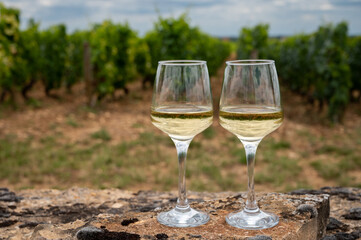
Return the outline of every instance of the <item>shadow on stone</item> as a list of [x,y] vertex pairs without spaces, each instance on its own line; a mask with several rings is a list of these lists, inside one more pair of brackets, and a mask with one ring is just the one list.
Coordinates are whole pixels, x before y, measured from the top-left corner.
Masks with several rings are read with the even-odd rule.
[[349,227],[347,226],[349,225],[345,224],[342,222],[332,217],[330,217],[329,220],[329,222],[326,229],[329,230],[338,230],[347,231]]
[[349,213],[342,215],[345,219],[354,220],[361,220],[361,208],[351,208],[349,211]]
[[132,240],[136,240],[140,239],[140,235],[124,232],[112,232],[105,229],[99,229],[95,227],[87,227],[83,228],[77,232],[76,237],[79,240],[113,240],[117,239]]
[[247,238],[247,240],[272,240],[272,238],[268,236],[262,235],[258,235],[253,237]]
[[131,218],[133,219],[126,219],[121,222],[122,227],[123,226],[127,226],[131,224],[140,221],[136,218]]

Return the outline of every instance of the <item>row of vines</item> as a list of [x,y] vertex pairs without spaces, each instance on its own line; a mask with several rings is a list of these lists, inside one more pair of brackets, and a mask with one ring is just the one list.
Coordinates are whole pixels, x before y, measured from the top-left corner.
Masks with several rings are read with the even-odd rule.
[[[20,13],[17,9],[7,8],[0,2],[0,102],[13,98],[17,93],[21,93],[24,99],[28,99],[28,92],[38,80],[43,83],[46,95],[50,96],[53,89],[65,87],[70,91],[75,83],[84,80],[84,76],[91,76],[92,94],[98,100],[113,93],[119,88],[128,93],[127,84],[135,79],[142,78],[144,86],[147,82],[153,84],[158,61],[174,59],[195,59],[206,60],[211,75],[215,74],[217,70],[231,53],[231,43],[209,36],[196,27],[191,27],[186,15],[175,18],[159,18],[153,29],[142,38],[126,24],[116,24],[109,21],[93,25],[91,29],[67,34],[65,25],[56,25],[44,30],[39,30],[39,23],[31,20],[25,30],[20,30],[19,25]],[[340,121],[347,106],[353,95],[360,100],[361,90],[361,37],[348,37],[348,25],[344,21],[336,25],[331,24],[320,26],[318,30],[311,34],[300,34],[285,38],[270,38],[268,34],[269,26],[264,24],[242,29],[237,42],[237,58],[241,59],[258,58],[275,59],[281,84],[306,98],[312,103],[317,103],[321,111],[326,105],[329,118],[335,122]],[[85,57],[90,64],[87,69]]]
[[342,22],[336,25],[328,24],[319,27],[317,31],[311,34],[301,34],[281,39],[269,38],[268,33],[269,26],[266,24],[260,24],[252,28],[243,28],[238,39],[238,51],[237,53],[239,58],[262,58],[275,59],[278,73],[282,85],[301,95],[305,96],[311,103],[317,104],[321,111],[326,105],[329,119],[334,122],[341,121],[345,110],[350,100],[360,100],[361,90],[361,37],[348,37],[348,26],[346,22]]
[[[94,94],[98,100],[108,95],[112,95],[117,89],[123,89],[128,93],[127,84],[135,79],[143,78],[144,84],[154,81],[158,61],[170,59],[202,59],[208,62],[209,71],[212,76],[231,53],[230,43],[219,40],[204,33],[196,27],[190,27],[186,14],[176,18],[159,19],[154,25],[154,29],[149,32],[142,38],[126,24],[116,24],[110,21],[105,21],[100,24],[93,25],[91,29],[67,34],[65,25],[56,25],[44,30],[39,30],[39,24],[32,20],[24,31],[19,28],[20,11],[16,9],[7,8],[0,2],[0,101],[13,98],[17,93],[21,93],[23,98],[27,99],[29,90],[39,81],[43,83],[46,95],[51,97],[53,89],[64,87],[71,91],[72,86],[84,78],[84,69],[91,72],[91,82]],[[90,67],[85,69],[85,55],[90,58]],[[84,51],[86,45],[89,50],[88,56]]]

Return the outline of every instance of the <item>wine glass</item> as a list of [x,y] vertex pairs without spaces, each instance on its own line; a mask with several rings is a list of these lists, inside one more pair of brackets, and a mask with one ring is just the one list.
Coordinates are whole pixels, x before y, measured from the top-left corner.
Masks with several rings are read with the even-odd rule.
[[227,223],[237,228],[258,230],[272,227],[278,224],[279,220],[278,216],[272,213],[261,211],[258,207],[255,196],[254,187],[254,168],[257,146],[264,137],[278,128],[283,123],[283,111],[282,111],[279,85],[275,65],[273,60],[237,60],[226,62],[226,66],[220,101],[220,125],[237,136],[244,146],[246,155],[248,172],[248,188],[247,199],[245,207],[242,211],[231,213],[226,217]]
[[163,212],[158,215],[157,219],[161,224],[173,227],[195,227],[209,222],[209,216],[204,212],[195,210],[190,207],[186,195],[185,170],[187,150],[194,136],[203,131],[211,125],[213,120],[213,111],[211,90],[207,66],[205,61],[187,60],[174,60],[172,61],[160,61],[158,66],[155,85],[153,91],[153,96],[151,110],[151,119],[153,124],[158,128],[169,135],[176,147],[177,151],[179,167],[178,192],[178,200],[175,208],[167,212]]

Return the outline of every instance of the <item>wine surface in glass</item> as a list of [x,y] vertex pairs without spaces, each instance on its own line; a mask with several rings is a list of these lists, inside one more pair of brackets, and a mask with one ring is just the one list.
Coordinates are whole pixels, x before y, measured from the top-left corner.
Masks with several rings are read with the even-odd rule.
[[168,134],[172,137],[178,139],[188,139],[192,138],[199,133],[203,131],[207,128],[212,124],[213,117],[213,113],[212,109],[208,107],[193,106],[177,107],[167,106],[151,110],[151,119],[153,124],[158,128]]
[[277,129],[282,123],[283,119],[283,113],[280,108],[259,106],[230,106],[228,107],[223,107],[220,113],[220,123],[224,128],[240,137],[241,139],[250,141],[254,141],[262,139],[263,137]]

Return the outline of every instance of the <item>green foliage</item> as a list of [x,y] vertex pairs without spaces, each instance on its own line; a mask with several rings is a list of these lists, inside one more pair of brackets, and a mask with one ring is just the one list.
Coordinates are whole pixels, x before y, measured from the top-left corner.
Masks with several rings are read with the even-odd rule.
[[347,63],[346,49],[347,29],[347,24],[343,22],[335,26],[329,25],[320,27],[313,37],[314,45],[314,66],[316,67],[315,72],[315,89],[314,96],[322,102],[326,102],[329,104],[328,113],[330,119],[334,122],[339,122],[348,103],[349,99],[349,93],[351,86],[351,80],[350,69]]
[[65,65],[67,44],[66,27],[62,24],[53,26],[41,32],[41,54],[42,76],[42,80],[45,86],[46,95],[50,95],[50,90],[55,89],[61,87],[62,82],[65,72]]
[[238,45],[237,54],[238,59],[264,58],[267,50],[268,34],[269,24],[259,24],[252,28],[242,28],[238,41]]
[[150,50],[147,44],[144,39],[137,39],[137,40],[134,46],[135,52],[134,61],[134,65],[135,63],[137,73],[143,76],[148,76],[146,75],[152,74],[151,65],[151,61]]
[[29,22],[27,29],[21,32],[20,41],[21,57],[23,61],[22,70],[23,75],[22,78],[22,82],[21,87],[24,98],[28,98],[27,96],[27,92],[34,84],[40,77],[40,73],[42,72],[42,67],[40,59],[42,58],[41,51],[41,42],[39,29],[39,23],[36,23],[32,18]]
[[207,65],[209,73],[212,76],[216,74],[218,69],[223,63],[226,58],[230,56],[231,50],[231,45],[229,42],[225,42],[218,39],[210,36],[199,31],[198,36],[197,44],[195,47],[196,51],[195,52],[194,59],[203,59],[207,61]]
[[65,84],[68,90],[70,90],[72,86],[76,83],[82,78],[83,74],[83,64],[84,44],[88,35],[89,35],[87,31],[77,31],[67,36],[67,44],[66,53],[67,57],[65,61]]
[[45,30],[39,32],[39,23],[30,20],[27,30],[19,31],[19,9],[5,8],[1,3],[0,28],[0,85],[2,92],[13,93],[20,90],[27,100],[27,93],[37,80],[42,80],[47,96],[51,90],[65,86],[68,90],[83,77],[83,50],[84,42],[88,41],[91,48],[91,61],[93,65],[93,74],[95,81],[95,89],[99,99],[109,94],[113,94],[116,89],[123,89],[128,92],[126,85],[139,75],[149,80],[154,79],[158,61],[176,59],[199,59],[208,61],[209,71],[211,75],[215,74],[218,68],[229,55],[231,50],[231,45],[201,32],[197,27],[190,27],[187,17],[183,15],[177,19],[170,18],[166,19],[159,18],[153,30],[143,39],[138,38],[133,30],[126,24],[115,24],[110,21],[105,21],[101,24],[94,25],[91,31],[78,31],[67,35],[65,25],[52,26]]
[[319,101],[321,106],[328,103],[328,118],[334,122],[339,122],[349,101],[349,93],[352,85],[351,78],[351,73],[347,58],[347,25],[344,21],[335,26],[330,24],[322,26],[315,33],[308,35],[303,34],[290,37],[280,42],[280,47],[272,49],[280,52],[273,55],[279,57],[277,67],[280,77],[284,84],[294,91],[306,96],[313,101]]
[[312,76],[307,76],[311,74],[310,70],[312,67],[309,61],[310,58],[309,53],[309,46],[310,36],[302,34],[286,38],[282,43],[279,50],[280,51],[279,56],[278,68],[277,69],[280,76],[281,80],[289,86],[293,90],[298,92],[302,94],[307,94],[313,81]]
[[[98,98],[114,93],[116,89],[123,89],[127,92],[126,85],[138,76],[142,76],[146,81],[153,81],[159,60],[192,59],[206,60],[210,75],[214,75],[233,49],[231,43],[209,36],[196,27],[191,27],[186,14],[176,18],[159,18],[154,27],[143,39],[137,37],[136,33],[126,24],[115,24],[110,21],[105,21],[101,24],[94,25],[91,31],[78,31],[67,35],[65,25],[53,26],[43,31],[39,31],[39,24],[31,20],[25,30],[19,30],[20,11],[16,9],[6,7],[0,2],[0,103],[8,95],[13,98],[16,91],[21,91],[25,99],[29,100],[27,93],[37,80],[42,80],[45,86],[46,94],[49,95],[51,90],[65,85],[70,91],[70,87],[82,79],[83,71],[83,46],[85,41],[89,41],[91,48],[91,59]],[[283,85],[300,94],[305,96],[312,102],[318,101],[320,107],[327,105],[329,118],[334,122],[340,122],[350,98],[350,90],[361,90],[361,37],[347,38],[348,27],[346,22],[342,22],[336,25],[327,24],[322,26],[313,34],[301,34],[281,39],[268,38],[269,24],[259,24],[254,27],[242,29],[237,44],[238,58],[275,58],[279,75]]]
[[351,71],[352,89],[358,90],[361,91],[361,38],[360,36],[358,37],[354,37],[349,39],[347,46],[348,46],[347,50],[349,58],[348,61]]
[[196,27],[191,27],[186,15],[181,15],[178,19],[172,18],[164,19],[160,17],[153,30],[147,33],[145,40],[149,47],[152,71],[154,74],[160,60],[191,59],[205,60],[207,63],[210,75],[214,75],[225,59],[229,56],[231,49],[231,45],[218,39],[212,37],[202,32]]
[[0,86],[2,89],[2,91],[10,91],[14,84],[13,79],[17,73],[16,69],[17,65],[21,60],[18,55],[18,44],[20,37],[19,22],[20,14],[19,10],[12,8],[6,8],[0,1]]
[[128,25],[114,24],[110,21],[105,21],[101,24],[95,25],[90,34],[90,44],[92,51],[92,61],[94,69],[94,74],[97,84],[97,90],[99,98],[101,98],[108,94],[112,94],[116,89],[125,88],[126,84],[134,78],[135,72],[133,61],[134,61],[134,53],[131,47],[135,38],[135,34]]

